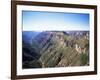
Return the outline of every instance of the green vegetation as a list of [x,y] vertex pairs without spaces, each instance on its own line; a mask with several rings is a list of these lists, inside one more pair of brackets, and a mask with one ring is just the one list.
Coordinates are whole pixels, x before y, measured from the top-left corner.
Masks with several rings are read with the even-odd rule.
[[81,59],[82,65],[86,65],[88,62],[88,57],[87,53],[82,53],[81,55]]
[[41,68],[42,67],[42,63],[38,60],[34,60],[32,61],[28,61],[24,62],[23,66],[25,67],[23,68]]

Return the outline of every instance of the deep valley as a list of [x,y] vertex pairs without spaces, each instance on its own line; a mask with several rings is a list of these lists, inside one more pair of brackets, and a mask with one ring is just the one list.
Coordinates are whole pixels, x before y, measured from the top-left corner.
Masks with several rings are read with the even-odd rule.
[[61,67],[78,66],[88,66],[89,64],[89,31],[44,31],[40,32],[30,31],[23,31],[22,36],[22,63],[23,63],[22,67],[23,69],[34,68],[42,68],[57,67]]

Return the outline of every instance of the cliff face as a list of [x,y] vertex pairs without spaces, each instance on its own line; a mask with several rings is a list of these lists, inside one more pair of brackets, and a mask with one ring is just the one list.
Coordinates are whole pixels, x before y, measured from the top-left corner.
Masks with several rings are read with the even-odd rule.
[[[89,65],[89,32],[88,31],[66,31],[66,32],[65,31],[45,31],[38,34],[36,37],[33,38],[30,40],[30,44],[29,45],[30,47],[28,47],[29,48],[29,51],[26,51],[27,48],[24,46],[24,48],[23,48],[23,58],[24,58],[24,60],[23,60],[23,68],[34,68],[35,65],[35,68],[38,68],[38,67],[67,67],[67,66],[84,66],[84,65]],[[30,59],[30,58],[34,58],[32,60],[27,60],[27,57]],[[29,52],[31,52],[31,57],[29,58]],[[25,54],[27,54],[28,56],[27,57],[25,57]],[[24,42],[23,45],[24,45]],[[26,58],[26,61],[25,58]],[[25,48],[25,49],[24,48]],[[33,54],[34,54],[34,55]],[[27,64],[26,64],[27,63]]]

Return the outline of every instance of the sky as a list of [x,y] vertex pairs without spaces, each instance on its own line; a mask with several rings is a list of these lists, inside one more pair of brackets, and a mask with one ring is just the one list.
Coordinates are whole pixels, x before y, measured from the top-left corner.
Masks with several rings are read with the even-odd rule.
[[69,30],[67,31],[78,30],[76,31],[81,30],[85,31],[89,30],[89,14],[85,13],[69,13],[65,12],[67,13],[61,12],[51,12],[35,11],[22,11],[22,19],[23,31],[50,31],[48,30],[52,31],[50,30],[54,31],[52,30],[57,31],[65,31]]

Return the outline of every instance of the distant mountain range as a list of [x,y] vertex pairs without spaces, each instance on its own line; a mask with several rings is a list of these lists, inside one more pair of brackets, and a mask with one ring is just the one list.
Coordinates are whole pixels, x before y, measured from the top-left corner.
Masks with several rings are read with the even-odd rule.
[[22,60],[23,66],[21,67],[26,68],[41,68],[46,67],[44,68],[51,67],[60,67],[77,66],[82,66],[89,65],[89,31],[45,31],[41,32],[27,31],[23,31],[22,37],[23,45],[22,49],[23,53],[23,62]]
[[23,31],[22,36],[22,37],[24,41],[24,42],[29,43],[31,39],[32,39],[37,36],[40,32],[30,31]]

